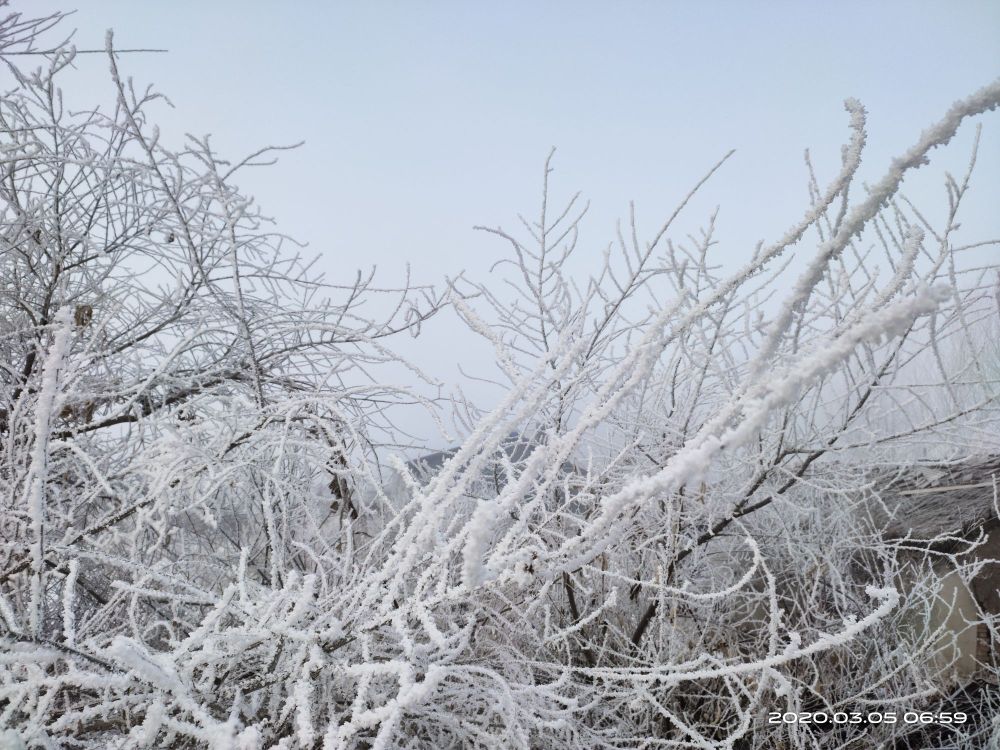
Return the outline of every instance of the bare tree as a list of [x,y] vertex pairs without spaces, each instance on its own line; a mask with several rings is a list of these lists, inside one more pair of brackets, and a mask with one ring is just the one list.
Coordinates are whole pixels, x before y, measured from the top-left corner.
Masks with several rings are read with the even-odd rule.
[[[405,748],[843,747],[924,741],[969,749],[1000,738],[995,691],[948,693],[960,654],[946,615],[963,614],[953,595],[991,563],[984,540],[941,532],[890,537],[886,516],[899,479],[927,458],[947,466],[988,448],[1000,390],[975,331],[996,323],[996,266],[967,263],[955,235],[973,171],[945,182],[950,211],[937,227],[900,194],[900,182],[972,118],[1000,105],[1000,81],[958,102],[865,191],[855,184],[865,141],[865,110],[849,100],[850,136],[839,171],[824,188],[811,170],[810,204],[779,241],[755,246],[739,269],[716,264],[716,215],[694,236],[676,236],[686,205],[724,166],[724,157],[645,240],[634,207],[589,279],[571,271],[584,208],[576,197],[554,210],[551,155],[544,165],[541,208],[515,232],[490,227],[510,251],[497,266],[502,278],[463,291],[399,288],[396,312],[373,323],[358,308],[376,288],[369,276],[342,287],[321,284],[232,181],[238,170],[268,159],[269,148],[233,166],[199,138],[173,152],[149,122],[156,97],[121,78],[111,36],[106,47],[118,103],[112,112],[64,110],[57,82],[74,51],[60,46],[37,71],[11,63],[48,25],[11,15],[0,27],[0,51],[18,84],[0,103],[0,269],[0,741],[14,747]],[[416,398],[412,384],[386,385],[375,366],[398,361],[382,341],[418,325],[446,303],[494,347],[502,396],[488,412],[456,403],[467,436],[431,473],[415,478],[391,455],[402,483],[391,489],[381,462],[392,449],[391,404]],[[979,610],[971,623],[997,632],[996,614]],[[902,720],[905,710],[935,714],[927,726]]]

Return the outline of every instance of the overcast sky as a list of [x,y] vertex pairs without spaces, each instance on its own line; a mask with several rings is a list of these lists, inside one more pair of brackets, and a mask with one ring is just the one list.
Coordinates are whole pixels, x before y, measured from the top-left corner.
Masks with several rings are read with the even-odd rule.
[[[800,216],[807,202],[802,150],[811,147],[822,179],[831,176],[847,133],[843,98],[858,97],[869,110],[870,138],[863,174],[873,179],[954,101],[1000,75],[1000,2],[885,2],[318,2],[95,0],[58,2],[13,0],[15,10],[73,9],[77,47],[102,47],[105,28],[114,27],[117,47],[166,47],[168,54],[129,55],[122,67],[140,83],[154,82],[176,105],[158,118],[168,138],[187,132],[212,133],[217,149],[236,158],[263,145],[306,141],[300,150],[284,155],[279,165],[239,180],[279,222],[280,229],[308,243],[330,281],[351,277],[358,266],[378,265],[383,284],[400,280],[408,260],[420,281],[433,282],[464,268],[480,279],[505,249],[493,238],[472,231],[473,224],[516,226],[516,212],[536,213],[542,163],[551,146],[558,147],[554,185],[557,196],[581,190],[593,203],[580,250],[596,262],[632,199],[647,236],[704,172],[731,147],[738,152],[687,215],[683,228],[693,230],[720,204],[720,259],[742,260],[759,239],[774,239]],[[1000,114],[982,119],[986,127],[979,182],[970,210],[976,237],[1000,236],[996,199],[1000,176]],[[73,96],[107,101],[111,92],[106,59],[93,55],[79,58]],[[453,341],[443,334],[410,352],[442,378],[454,378]],[[909,186],[919,200],[942,205],[939,170]],[[973,129],[967,127],[963,141],[940,163],[962,168]]]

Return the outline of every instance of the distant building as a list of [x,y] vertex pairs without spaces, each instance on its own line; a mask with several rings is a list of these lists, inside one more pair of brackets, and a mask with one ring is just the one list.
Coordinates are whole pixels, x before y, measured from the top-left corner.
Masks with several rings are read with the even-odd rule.
[[[921,465],[882,474],[876,479],[873,500],[869,505],[872,520],[882,531],[883,538],[895,546],[898,560],[915,575],[901,581],[904,593],[921,566],[930,566],[940,575],[941,587],[929,622],[913,623],[914,628],[941,628],[936,661],[940,668],[939,679],[944,682],[964,682],[981,675],[984,666],[993,665],[1000,653],[983,616],[1000,615],[1000,507],[1000,456],[988,456],[949,465]],[[960,569],[968,569],[976,563],[983,564],[972,576],[961,574]]]
[[[535,440],[516,433],[511,433],[500,444],[488,461],[478,483],[487,494],[497,494],[508,481],[507,470],[508,466],[514,469],[516,474],[535,449],[541,447],[541,443]],[[457,454],[458,447],[429,453],[407,462],[406,466],[412,477],[419,483],[425,483],[442,470],[445,463]],[[563,476],[582,474],[573,463],[567,461],[561,467]]]

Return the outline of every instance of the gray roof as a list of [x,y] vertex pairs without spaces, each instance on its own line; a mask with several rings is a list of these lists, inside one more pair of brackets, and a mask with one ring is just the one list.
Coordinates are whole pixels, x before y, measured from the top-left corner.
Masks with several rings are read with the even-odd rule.
[[[515,467],[524,463],[535,448],[540,447],[541,443],[536,440],[512,432],[499,445],[486,471],[486,476],[491,482],[503,484],[508,480],[500,469],[502,456]],[[455,456],[459,449],[451,448],[429,453],[407,462],[406,467],[418,481],[427,481],[441,470],[445,462]],[[570,462],[565,462],[561,468],[563,474],[577,473],[576,467]]]
[[951,464],[921,464],[890,472],[881,472],[875,479],[875,494],[878,500],[871,505],[873,519],[883,530],[884,535],[889,538],[911,537],[917,539],[927,539],[943,534],[968,535],[978,528],[998,522],[997,509],[994,504],[994,486],[1000,487],[1000,456],[986,456]]
[[[994,504],[994,481],[1000,489],[1000,454],[970,458],[958,463],[930,463],[877,471],[872,478],[872,491],[867,506],[871,519],[888,539],[909,538],[917,542],[947,534],[964,537],[987,525],[999,524],[998,511]],[[458,447],[430,453],[408,462],[407,467],[417,480],[427,481],[441,469],[445,462],[457,453]],[[535,441],[513,433],[502,442],[497,453],[498,460],[502,451],[514,466],[523,462],[539,444]],[[563,468],[565,474],[574,472],[574,466],[568,462]]]
[[[407,462],[406,466],[414,476],[428,478],[438,472],[447,460],[455,456],[459,449],[457,447],[429,453]],[[516,465],[523,462],[539,444],[531,439],[512,433],[499,444],[496,457],[499,458],[501,451],[512,464]]]

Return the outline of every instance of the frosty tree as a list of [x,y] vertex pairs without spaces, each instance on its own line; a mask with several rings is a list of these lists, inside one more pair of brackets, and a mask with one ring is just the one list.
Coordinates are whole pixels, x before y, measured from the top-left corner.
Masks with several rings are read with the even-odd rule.
[[[740,268],[720,269],[713,260],[715,215],[695,237],[675,237],[675,222],[696,190],[707,190],[723,158],[648,238],[633,211],[589,279],[570,272],[584,209],[576,197],[557,209],[551,158],[544,165],[541,207],[515,232],[490,226],[508,251],[499,267],[509,282],[395,290],[400,304],[384,321],[367,320],[359,306],[378,289],[367,276],[341,286],[320,284],[232,179],[267,158],[267,150],[230,165],[203,139],[172,151],[150,122],[157,96],[123,78],[110,34],[106,52],[117,103],[112,111],[70,112],[63,106],[57,82],[75,52],[61,44],[43,58],[25,57],[57,21],[11,15],[0,26],[0,53],[16,84],[0,102],[0,327],[0,742],[12,747],[420,748],[838,747],[857,728],[768,722],[769,711],[962,710],[969,720],[939,730],[938,746],[975,747],[1000,737],[994,692],[950,697],[938,678],[958,661],[936,620],[945,576],[973,577],[985,562],[965,553],[939,553],[952,567],[906,563],[901,547],[935,551],[938,537],[888,542],[877,512],[886,477],[924,459],[954,462],[995,445],[999,384],[983,332],[996,324],[1000,300],[996,264],[970,264],[956,234],[974,171],[947,178],[945,223],[935,226],[900,194],[900,183],[973,119],[1000,104],[1000,81],[959,100],[870,186],[857,185],[867,115],[858,101],[847,101],[849,136],[838,173],[825,183],[811,173],[809,200],[781,239],[754,249]],[[506,394],[491,411],[454,403],[465,422],[462,444],[433,473],[413,477],[394,450],[391,404],[414,399],[417,382],[387,383],[393,335],[419,326],[446,303],[493,346]],[[914,727],[888,723],[864,728],[872,744],[902,742]]]

